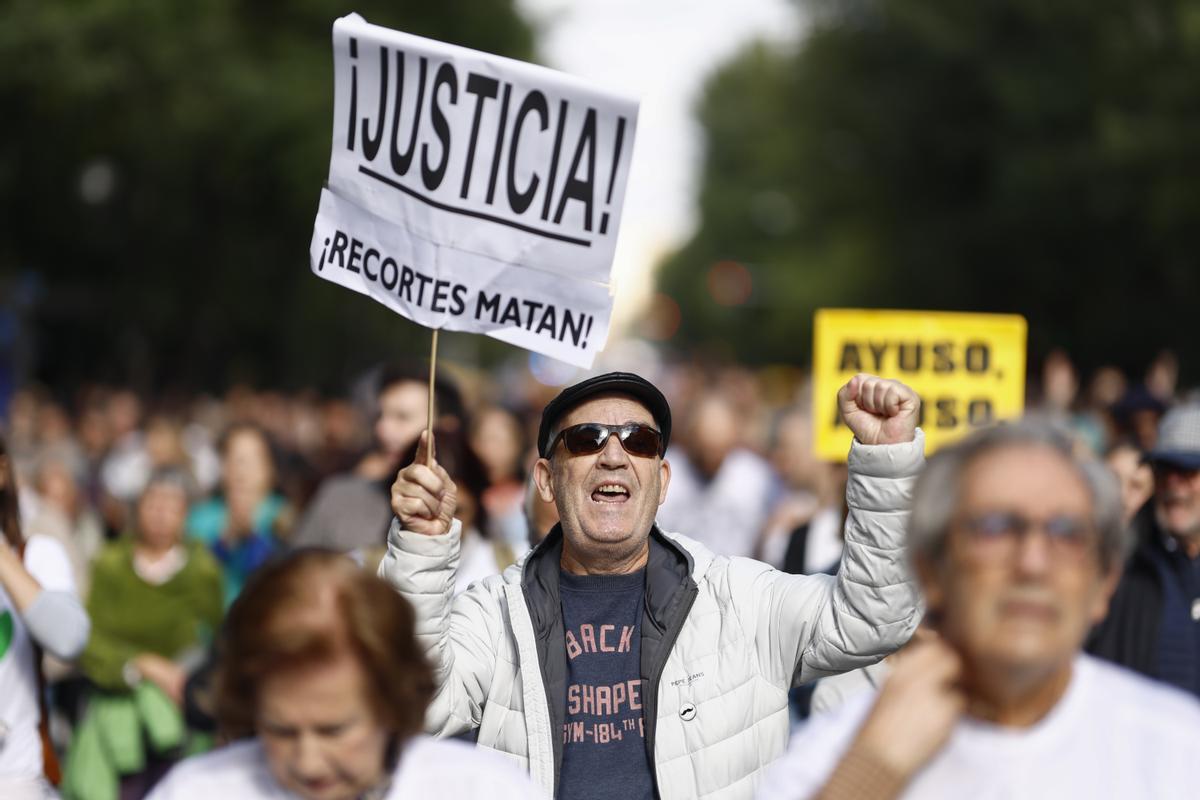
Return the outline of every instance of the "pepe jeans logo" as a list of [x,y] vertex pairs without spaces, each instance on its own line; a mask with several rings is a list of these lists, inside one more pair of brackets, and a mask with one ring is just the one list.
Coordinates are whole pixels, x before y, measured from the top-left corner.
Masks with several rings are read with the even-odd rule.
[[704,677],[704,672],[698,672],[696,673],[690,674],[683,678],[677,679],[670,682],[671,687],[679,687],[684,685],[691,686],[691,684],[700,678]]
[[12,616],[10,611],[6,610],[0,615],[0,659],[3,659],[6,655],[12,642],[14,625]]

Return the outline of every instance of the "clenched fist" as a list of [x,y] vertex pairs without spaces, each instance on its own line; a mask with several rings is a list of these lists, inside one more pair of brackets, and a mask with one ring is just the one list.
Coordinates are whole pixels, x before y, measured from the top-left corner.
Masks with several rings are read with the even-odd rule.
[[914,391],[903,383],[859,372],[838,391],[838,406],[844,420],[858,441],[866,445],[893,444],[914,441],[921,401]]
[[444,534],[450,530],[456,508],[456,485],[444,468],[429,456],[434,446],[430,432],[426,431],[421,434],[414,462],[400,470],[391,490],[391,507],[405,530],[425,535],[435,536]]

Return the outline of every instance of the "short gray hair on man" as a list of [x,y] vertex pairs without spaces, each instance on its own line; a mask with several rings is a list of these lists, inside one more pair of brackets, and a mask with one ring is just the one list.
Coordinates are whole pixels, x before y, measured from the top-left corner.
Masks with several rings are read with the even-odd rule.
[[935,561],[943,554],[952,519],[961,501],[963,475],[972,462],[990,452],[1011,447],[1045,447],[1057,453],[1076,470],[1076,474],[1088,489],[1092,499],[1092,522],[1097,532],[1100,561],[1105,570],[1119,567],[1132,546],[1131,532],[1123,520],[1120,490],[1115,476],[1107,466],[1093,458],[1078,456],[1076,443],[1068,430],[1043,418],[1026,417],[1012,422],[1004,422],[976,431],[957,443],[944,448],[931,457],[916,483],[908,529],[909,555],[914,561],[920,558]]

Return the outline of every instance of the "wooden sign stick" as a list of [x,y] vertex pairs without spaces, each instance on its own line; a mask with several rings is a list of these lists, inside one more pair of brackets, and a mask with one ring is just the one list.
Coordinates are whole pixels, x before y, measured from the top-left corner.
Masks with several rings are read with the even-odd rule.
[[434,459],[433,429],[435,416],[435,384],[438,337],[439,330],[435,328],[432,335],[429,383],[427,432],[428,430],[427,466],[432,468]]

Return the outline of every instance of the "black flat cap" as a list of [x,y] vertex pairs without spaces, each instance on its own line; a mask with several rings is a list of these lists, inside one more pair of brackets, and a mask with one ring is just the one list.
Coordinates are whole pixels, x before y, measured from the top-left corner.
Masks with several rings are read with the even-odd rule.
[[643,378],[635,374],[624,372],[611,372],[593,377],[568,387],[561,392],[543,410],[538,436],[538,452],[541,457],[548,457],[551,435],[555,425],[562,416],[586,400],[601,394],[620,394],[627,395],[640,402],[650,411],[662,436],[664,449],[668,443],[671,427],[671,415],[668,403],[659,389]]

